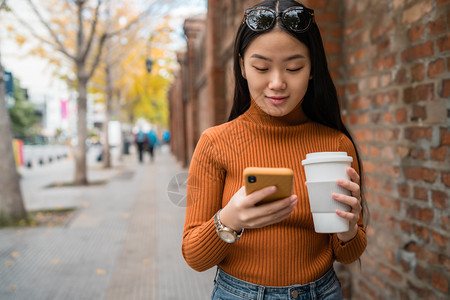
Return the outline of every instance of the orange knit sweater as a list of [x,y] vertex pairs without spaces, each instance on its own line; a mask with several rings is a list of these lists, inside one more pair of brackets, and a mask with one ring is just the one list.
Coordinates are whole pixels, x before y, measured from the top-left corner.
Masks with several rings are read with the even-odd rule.
[[[269,286],[286,286],[311,282],[322,276],[332,265],[335,260],[347,264],[358,259],[366,247],[366,237],[361,217],[357,236],[343,245],[335,234],[321,234],[315,233],[307,195],[304,170],[301,164],[307,153],[323,151],[345,151],[354,158],[352,167],[359,171],[353,144],[344,134],[314,122],[298,123],[299,113],[298,108],[286,116],[278,118],[266,114],[252,101],[251,106],[243,115],[232,121],[206,130],[201,136],[194,153],[189,172],[187,192],[187,206],[182,248],[183,255],[188,264],[197,271],[203,271],[217,265],[226,272],[231,275],[251,283]],[[245,230],[240,240],[233,244],[224,243],[216,233],[213,218],[214,214],[228,203],[231,198],[243,185],[243,170],[247,167],[285,167],[293,169],[295,174],[293,193],[298,196],[298,204],[291,216],[282,222],[259,229],[251,229]]]

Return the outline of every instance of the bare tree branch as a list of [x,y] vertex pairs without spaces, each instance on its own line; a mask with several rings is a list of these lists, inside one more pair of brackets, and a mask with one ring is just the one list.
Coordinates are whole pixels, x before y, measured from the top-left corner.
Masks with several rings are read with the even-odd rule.
[[99,10],[102,2],[101,0],[98,0],[97,5],[95,9],[95,13],[93,23],[92,21],[90,33],[86,47],[84,51],[82,51],[82,55],[81,59],[84,61],[88,55],[90,51],[95,34],[98,21]]
[[57,35],[51,28],[48,23],[49,22],[46,22],[40,13],[37,9],[35,5],[32,1],[33,0],[27,0],[27,1],[40,21],[48,31],[58,46],[60,51],[67,56],[71,58],[73,58],[73,56],[69,54],[65,47],[60,40]]
[[157,4],[160,4],[166,6],[170,5],[173,1],[174,0],[156,0],[155,2],[149,5],[147,9],[136,17],[125,26],[112,32],[108,33],[108,36],[114,36],[122,33],[128,30],[132,27],[132,25],[136,24],[149,15],[151,15]]
[[100,61],[101,56],[103,51],[103,46],[105,42],[108,37],[108,34],[104,33],[101,37],[99,43],[97,53],[94,59],[94,61],[91,67],[91,69],[88,73],[88,77],[86,78],[90,79],[93,75]]
[[[11,12],[21,25],[25,27],[31,35],[40,41],[52,47],[55,47],[55,43],[48,40],[36,33],[36,32],[32,26],[21,18],[18,14],[16,14],[14,10],[11,9]],[[58,51],[59,51],[65,55],[69,58],[73,60],[76,58],[69,53],[60,48],[56,47]]]

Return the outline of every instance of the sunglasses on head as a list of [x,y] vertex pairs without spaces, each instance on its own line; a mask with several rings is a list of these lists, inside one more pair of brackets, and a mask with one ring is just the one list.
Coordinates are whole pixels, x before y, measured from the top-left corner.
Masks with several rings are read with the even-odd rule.
[[278,13],[273,9],[265,7],[258,7],[246,9],[244,15],[244,21],[251,30],[259,32],[268,30],[273,27],[277,18],[280,17],[282,22],[287,29],[294,32],[299,33],[307,31],[314,20],[314,10],[301,6],[295,6]]

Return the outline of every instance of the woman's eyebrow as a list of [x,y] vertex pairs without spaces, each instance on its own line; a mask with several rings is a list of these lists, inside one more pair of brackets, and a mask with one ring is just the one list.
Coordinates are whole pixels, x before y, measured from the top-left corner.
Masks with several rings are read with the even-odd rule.
[[[288,61],[298,59],[303,59],[306,57],[300,54],[296,54],[291,56],[283,60],[284,61]],[[272,62],[272,59],[266,57],[259,54],[253,54],[249,57],[251,58],[255,58],[265,60],[271,62]]]

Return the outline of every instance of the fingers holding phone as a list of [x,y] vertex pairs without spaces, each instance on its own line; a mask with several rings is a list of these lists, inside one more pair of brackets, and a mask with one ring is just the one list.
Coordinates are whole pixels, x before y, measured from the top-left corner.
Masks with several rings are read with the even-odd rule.
[[244,186],[235,194],[227,205],[221,212],[220,217],[223,223],[235,230],[240,230],[243,228],[259,228],[280,222],[291,215],[297,204],[297,195],[292,195],[293,183],[293,174],[292,170],[283,168],[247,168],[244,172]]

